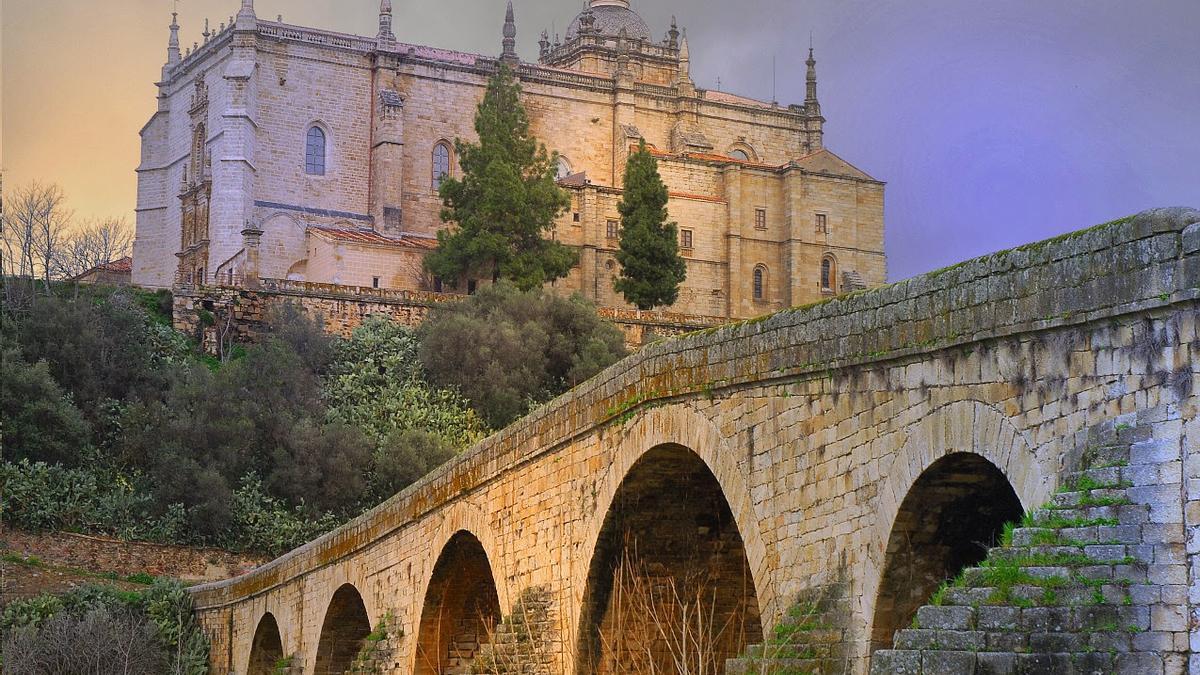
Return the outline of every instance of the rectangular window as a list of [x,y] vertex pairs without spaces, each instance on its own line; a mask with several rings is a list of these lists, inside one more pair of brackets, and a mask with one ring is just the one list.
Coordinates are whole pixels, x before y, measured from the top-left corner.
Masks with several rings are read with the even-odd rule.
[[693,249],[693,231],[688,229],[682,229],[680,232],[680,245],[682,249]]
[[380,277],[373,277],[372,282],[372,287],[376,289],[380,288]]
[[766,209],[760,209],[755,210],[755,229],[762,230],[767,230],[767,213]]
[[816,216],[816,232],[827,234],[828,232],[827,215],[819,213]]
[[617,239],[619,235],[619,220],[608,220],[606,227],[606,235],[608,239]]
[[578,211],[573,214],[573,222],[578,223],[581,221],[581,215]]

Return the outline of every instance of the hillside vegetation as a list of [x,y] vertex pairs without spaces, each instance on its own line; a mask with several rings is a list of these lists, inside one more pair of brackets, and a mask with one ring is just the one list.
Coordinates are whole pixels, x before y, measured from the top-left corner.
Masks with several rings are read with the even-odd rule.
[[269,319],[270,335],[221,363],[196,352],[195,340],[170,328],[170,294],[67,286],[0,307],[0,479],[3,483],[3,523],[29,531],[62,530],[165,543],[216,546],[230,550],[278,554],[313,538],[401,490],[481,437],[623,356],[620,331],[598,319],[590,304],[501,284],[452,307],[437,310],[418,334],[380,318],[368,320],[349,340],[324,336],[318,320],[290,307]]

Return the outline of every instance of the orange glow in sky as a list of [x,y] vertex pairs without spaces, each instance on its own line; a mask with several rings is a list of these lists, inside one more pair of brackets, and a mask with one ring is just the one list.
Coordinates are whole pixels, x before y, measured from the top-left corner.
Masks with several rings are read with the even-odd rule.
[[[0,82],[2,115],[0,161],[8,190],[35,180],[63,186],[69,205],[82,218],[125,217],[132,226],[136,199],[136,169],[140,159],[139,131],[156,109],[156,86],[165,58],[172,7],[177,4],[184,49],[200,39],[206,17],[214,30],[238,11],[239,0],[63,0],[0,0]],[[397,19],[395,31],[401,40],[464,50],[498,52],[504,7],[503,0],[442,0],[438,2],[396,1]],[[380,0],[256,0],[257,15],[274,20],[281,12],[289,23],[374,36]],[[556,19],[562,24],[578,10],[576,2],[524,2],[519,50],[526,59],[537,57],[536,32]]]

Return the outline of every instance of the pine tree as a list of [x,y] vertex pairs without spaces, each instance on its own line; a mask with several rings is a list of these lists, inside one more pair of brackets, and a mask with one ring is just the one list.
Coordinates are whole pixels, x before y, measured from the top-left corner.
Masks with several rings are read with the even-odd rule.
[[676,223],[666,222],[667,216],[668,191],[659,174],[656,160],[649,152],[643,139],[638,149],[628,160],[624,178],[624,196],[618,207],[622,218],[622,227],[619,250],[616,257],[623,269],[613,287],[628,301],[643,310],[672,305],[677,300],[679,287],[686,278],[686,265],[679,253]]
[[507,65],[503,65],[491,79],[474,121],[479,143],[456,140],[455,147],[463,173],[462,179],[444,178],[439,192],[444,204],[441,220],[459,225],[456,230],[438,232],[439,247],[425,259],[426,271],[444,279],[462,281],[473,279],[509,280],[525,291],[566,276],[578,260],[575,250],[543,236],[569,206],[571,200],[556,182],[557,155],[550,155],[530,132],[528,116],[520,100],[520,86]]

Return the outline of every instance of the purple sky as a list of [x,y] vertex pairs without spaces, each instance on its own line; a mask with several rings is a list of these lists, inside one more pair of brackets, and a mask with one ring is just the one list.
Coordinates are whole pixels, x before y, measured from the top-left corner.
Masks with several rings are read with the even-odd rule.
[[[815,40],[828,147],[888,184],[886,221],[890,276],[895,280],[985,253],[1163,205],[1200,205],[1200,0],[743,0],[739,2],[632,0],[657,35],[665,31],[672,13],[688,28],[696,83],[769,100],[772,92],[772,58],[776,61],[777,100],[800,103],[804,97],[804,59],[811,31]],[[81,216],[132,215],[139,129],[154,109],[154,86],[165,52],[170,0],[2,0],[5,165],[14,184],[36,179],[62,182]],[[394,0],[397,36],[405,41],[498,54],[504,0]],[[259,15],[365,35],[375,31],[378,0],[257,0]],[[562,33],[582,0],[515,0],[521,55],[533,60],[540,29],[554,25]],[[237,10],[239,0],[179,0],[185,43],[197,39],[206,15],[216,24]]]
[[[707,84],[718,77],[743,93],[770,96],[770,54],[779,54],[778,98],[786,102],[803,100],[802,49],[814,31],[828,146],[887,184],[886,220],[890,278],[900,279],[964,259],[1162,205],[1200,204],[1200,0],[994,0],[789,2],[772,0],[722,4],[688,19],[698,77]],[[656,10],[665,2],[642,1]]]

